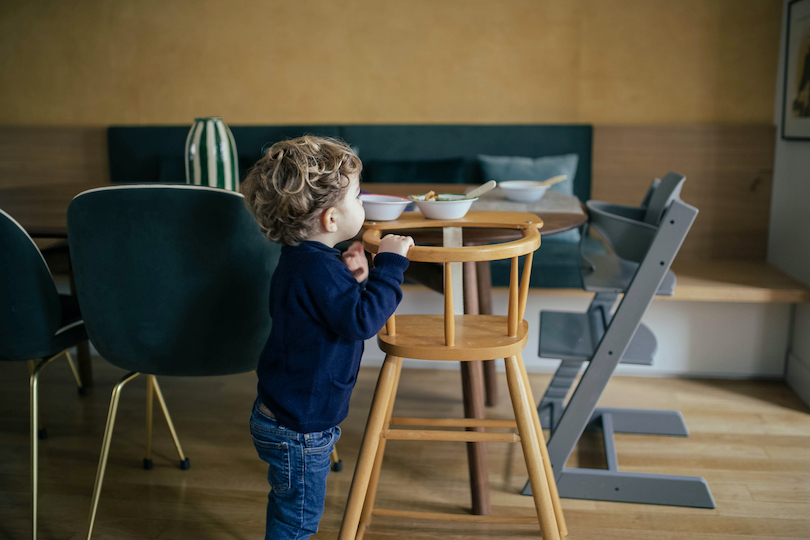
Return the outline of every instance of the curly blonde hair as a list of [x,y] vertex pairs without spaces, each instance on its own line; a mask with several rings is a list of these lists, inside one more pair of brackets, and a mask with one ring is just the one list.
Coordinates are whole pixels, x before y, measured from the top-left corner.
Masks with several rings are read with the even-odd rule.
[[266,155],[253,166],[241,186],[247,208],[252,214],[269,240],[286,245],[297,245],[316,232],[321,211],[337,205],[350,185],[348,174],[360,173],[362,166],[360,159],[345,142],[332,138],[306,135],[302,137],[278,142],[270,147]]

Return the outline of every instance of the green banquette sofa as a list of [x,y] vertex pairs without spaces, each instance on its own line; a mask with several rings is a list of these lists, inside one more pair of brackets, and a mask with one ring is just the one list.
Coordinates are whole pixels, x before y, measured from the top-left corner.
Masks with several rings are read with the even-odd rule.
[[[268,147],[278,140],[309,134],[337,137],[350,143],[364,163],[363,188],[371,192],[375,182],[434,183],[482,183],[488,179],[506,180],[518,170],[522,176],[535,173],[542,179],[561,173],[568,174],[570,180],[553,188],[574,195],[584,202],[590,198],[593,128],[589,125],[437,125],[372,125],[230,126],[238,150],[240,174],[242,178]],[[110,126],[107,134],[111,182],[185,182],[184,152],[186,138],[190,126]],[[545,237],[534,258],[531,287],[581,287],[579,267],[579,230]],[[508,260],[503,265],[493,264],[492,273],[493,285],[500,286],[508,283]]]

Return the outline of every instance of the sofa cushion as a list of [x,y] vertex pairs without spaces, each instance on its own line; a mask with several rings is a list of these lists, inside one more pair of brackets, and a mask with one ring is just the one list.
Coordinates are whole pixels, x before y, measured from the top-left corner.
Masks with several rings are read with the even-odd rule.
[[364,182],[409,183],[465,183],[465,161],[459,157],[454,159],[430,160],[371,160],[365,161],[362,176]]
[[[579,247],[578,243],[548,242],[544,238],[541,245],[534,254],[530,283],[530,287],[549,288],[582,288],[580,265]],[[492,285],[498,287],[509,287],[511,261],[507,260],[490,262]],[[522,276],[523,258],[520,259],[520,271]]]
[[510,180],[531,180],[542,181],[558,175],[566,175],[567,179],[551,186],[550,190],[569,195],[573,195],[573,185],[578,163],[578,155],[573,153],[564,155],[533,158],[529,157],[479,155],[478,157],[485,180],[494,180],[498,182]]
[[[580,254],[581,250],[596,254],[606,254],[604,244],[594,238],[587,236],[579,243],[555,240],[565,233],[543,236],[541,246],[534,252],[530,283],[530,287],[537,288],[583,288],[581,267],[582,261]],[[490,262],[492,286],[503,287],[508,287],[510,277],[511,261],[507,260]],[[519,270],[522,274],[523,260],[521,257]],[[576,230],[578,236],[580,230]]]

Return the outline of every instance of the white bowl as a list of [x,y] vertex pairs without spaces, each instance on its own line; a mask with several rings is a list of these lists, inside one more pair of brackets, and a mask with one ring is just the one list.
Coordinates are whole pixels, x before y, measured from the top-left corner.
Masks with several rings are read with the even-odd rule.
[[540,185],[540,182],[527,180],[517,180],[513,181],[502,181],[498,185],[509,200],[520,202],[532,202],[540,200],[548,189],[549,186]]
[[388,195],[374,194],[361,194],[360,198],[363,203],[365,211],[365,219],[371,221],[387,221],[396,220],[402,213],[411,201],[404,197]]
[[433,219],[457,219],[465,216],[474,201],[478,200],[478,198],[464,199],[465,195],[461,194],[444,194],[438,194],[438,197],[445,200],[436,200],[424,201],[424,195],[412,196],[419,209],[426,218]]

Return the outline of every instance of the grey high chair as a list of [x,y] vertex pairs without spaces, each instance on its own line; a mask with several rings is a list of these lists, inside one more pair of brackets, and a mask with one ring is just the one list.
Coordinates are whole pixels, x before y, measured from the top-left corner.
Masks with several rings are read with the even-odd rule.
[[[547,320],[544,352],[562,360],[538,407],[543,426],[552,430],[558,424],[564,409],[564,401],[582,366],[590,357],[594,344],[599,342],[611,317],[611,311],[620,293],[626,290],[638,267],[638,263],[607,252],[603,229],[614,230],[609,219],[602,225],[598,224],[590,230],[587,222],[583,227],[580,251],[583,289],[596,293],[586,313],[540,314]],[[680,192],[685,178],[672,172],[664,188],[658,191],[662,181],[657,178],[653,180],[640,206],[635,208],[609,204],[609,209],[639,222],[646,222],[649,208],[650,220],[660,220],[663,211]],[[647,326],[641,323],[620,362],[651,366],[657,347],[655,337]],[[669,269],[656,295],[673,295],[676,279],[674,273]],[[622,240],[621,249],[628,257],[639,258],[638,247],[631,241]],[[589,201],[589,207],[598,208],[591,213],[591,222],[603,222],[601,209],[608,203]],[[568,343],[576,344],[571,351]],[[653,196],[657,192],[658,196],[653,203]]]
[[[541,357],[562,359],[561,363],[537,409],[544,427],[550,429],[549,454],[561,497],[713,508],[715,504],[704,478],[619,471],[613,433],[688,436],[688,431],[679,411],[596,408],[597,403],[619,362],[651,365],[657,348],[656,336],[640,320],[655,295],[673,295],[676,279],[670,267],[699,210],[679,200],[685,177],[670,172],[661,181],[654,181],[639,208],[596,201],[588,201],[589,229],[601,237],[607,249],[605,253],[581,250],[583,288],[595,294],[586,313],[541,312],[539,351]],[[585,430],[602,431],[608,469],[568,468],[564,466]],[[565,400],[582,366],[586,361],[588,365],[567,405]],[[613,314],[612,309],[621,294],[622,299]],[[528,483],[523,494],[531,493]]]

